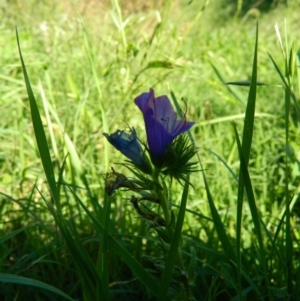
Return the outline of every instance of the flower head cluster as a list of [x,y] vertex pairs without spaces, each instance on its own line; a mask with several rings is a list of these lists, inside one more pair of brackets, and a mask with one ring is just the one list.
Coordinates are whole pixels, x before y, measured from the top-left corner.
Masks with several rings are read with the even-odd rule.
[[155,98],[154,91],[151,87],[150,91],[142,94],[135,98],[135,103],[139,108],[143,114],[147,137],[147,146],[143,149],[137,137],[136,129],[132,128],[130,133],[119,130],[112,134],[103,133],[110,143],[130,160],[132,164],[136,166],[141,171],[147,174],[151,174],[153,169],[148,158],[150,157],[152,163],[155,167],[164,169],[164,174],[172,177],[171,172],[175,178],[179,179],[182,173],[188,174],[191,170],[189,160],[195,153],[194,149],[191,145],[187,146],[186,139],[178,139],[181,134],[189,130],[195,123],[187,121],[185,113],[182,119],[177,119],[177,115],[172,106],[168,97],[164,95]]

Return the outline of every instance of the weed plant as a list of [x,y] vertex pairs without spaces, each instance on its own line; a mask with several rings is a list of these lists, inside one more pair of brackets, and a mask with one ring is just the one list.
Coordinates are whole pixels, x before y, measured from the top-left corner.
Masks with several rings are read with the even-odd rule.
[[[2,218],[0,226],[1,261],[0,282],[0,300],[259,300],[300,300],[299,231],[299,187],[300,173],[299,126],[300,64],[297,1],[290,1],[290,7],[279,6],[267,13],[256,10],[240,11],[222,10],[216,1],[171,2],[167,1],[121,2],[114,0],[110,3],[93,1],[83,3],[74,0],[61,2],[18,1],[3,3],[0,42],[2,63],[0,68],[1,88],[0,209]],[[177,236],[172,236],[161,259],[162,232],[148,231],[149,222],[134,209],[131,192],[124,188],[107,194],[107,173],[113,168],[130,179],[135,176],[134,170],[127,170],[122,155],[112,148],[102,134],[134,127],[143,143],[147,141],[142,115],[132,101],[152,86],[158,95],[167,93],[180,117],[186,103],[188,120],[196,122],[189,132],[188,141],[196,147],[197,172],[189,173],[178,182],[174,180],[170,191],[169,214],[173,217]],[[190,296],[181,292],[178,274],[189,280]],[[178,250],[182,254],[183,265],[179,274],[175,255]]]

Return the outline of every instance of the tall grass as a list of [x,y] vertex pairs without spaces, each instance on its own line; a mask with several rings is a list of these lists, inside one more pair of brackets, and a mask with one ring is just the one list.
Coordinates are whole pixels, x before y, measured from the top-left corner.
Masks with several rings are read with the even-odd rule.
[[[0,300],[168,300],[178,289],[171,278],[179,241],[174,239],[165,263],[160,271],[150,258],[158,258],[159,240],[151,232],[146,233],[146,222],[137,217],[130,203],[130,192],[120,191],[110,197],[105,194],[104,179],[111,166],[117,166],[123,159],[103,140],[102,133],[133,126],[145,141],[143,122],[133,104],[134,97],[154,86],[158,94],[167,94],[171,85],[171,95],[180,115],[181,97],[188,103],[188,119],[196,122],[190,137],[197,146],[201,172],[190,176],[191,189],[176,185],[172,191],[172,209],[177,216],[176,233],[180,233],[182,227],[184,263],[195,300],[298,300],[300,287],[299,248],[299,95],[300,91],[299,52],[296,11],[281,8],[261,17],[256,31],[256,21],[246,18],[241,21],[233,16],[218,20],[225,13],[218,11],[217,3],[205,1],[186,4],[168,2],[138,11],[118,1],[99,6],[94,3],[82,8],[80,16],[72,11],[72,2],[53,7],[42,4],[26,6],[19,1],[4,6],[2,31],[1,98],[2,116],[0,130],[2,145],[0,149],[1,171],[0,182],[2,219],[0,237],[1,249]],[[282,13],[290,16],[282,27]],[[17,40],[14,31],[16,25],[18,29]]]

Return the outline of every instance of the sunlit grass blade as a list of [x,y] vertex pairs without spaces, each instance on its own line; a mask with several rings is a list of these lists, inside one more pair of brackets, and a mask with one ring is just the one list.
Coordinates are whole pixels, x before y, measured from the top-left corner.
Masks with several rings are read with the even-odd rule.
[[59,194],[56,185],[55,176],[52,164],[51,158],[47,141],[42,122],[36,102],[31,86],[25,65],[22,55],[19,40],[18,32],[16,29],[16,34],[19,52],[21,62],[23,71],[24,78],[28,95],[33,126],[38,147],[45,174],[47,179],[48,184],[50,188],[51,194],[55,202],[59,203]]
[[254,124],[255,114],[256,97],[257,85],[257,59],[258,37],[258,24],[256,30],[256,40],[255,44],[253,62],[251,80],[246,110],[244,123],[243,134],[242,145],[243,155],[245,159],[246,165],[248,165],[250,154],[252,141]]
[[179,245],[181,238],[181,233],[184,220],[185,213],[189,187],[189,179],[185,183],[184,189],[182,195],[179,212],[178,213],[175,228],[172,239],[168,256],[166,261],[165,268],[162,275],[161,284],[157,300],[162,301],[166,300],[166,298],[169,288],[172,276],[173,270],[176,260],[179,261],[179,268],[183,268],[181,260],[181,257],[179,249]]
[[[197,125],[202,126],[212,125],[215,124],[228,122],[233,121],[240,119],[244,119],[245,118],[245,114],[234,114],[236,115],[231,115],[219,117],[207,120],[200,121]],[[278,116],[266,113],[264,113],[256,112],[255,115],[256,118],[260,118],[262,119],[267,118],[271,118],[275,119],[279,117]]]
[[[293,293],[293,277],[292,272],[293,268],[292,264],[293,252],[293,241],[291,231],[291,221],[290,198],[290,193],[289,189],[290,181],[290,169],[289,164],[290,160],[288,155],[288,151],[290,136],[289,132],[290,122],[290,106],[292,97],[291,92],[293,93],[291,81],[293,77],[294,71],[295,58],[293,48],[291,45],[290,52],[288,52],[288,37],[286,33],[285,39],[286,53],[290,53],[286,57],[285,68],[285,72],[288,82],[289,86],[285,88],[285,146],[286,150],[285,157],[285,205],[286,209],[285,232],[285,257],[287,268],[287,283],[289,294],[292,295]],[[296,106],[298,120],[298,124],[300,122],[299,115],[299,109],[297,101]]]
[[270,53],[267,52],[274,66],[282,81],[286,89],[289,93],[291,98],[292,99],[296,109],[298,120],[299,123],[300,121],[300,109],[298,103],[297,98],[295,94],[291,88],[289,83],[287,81],[285,77],[282,73],[280,69],[274,60]]
[[[96,67],[94,55],[92,47],[90,42],[89,39],[88,33],[84,23],[82,19],[82,26],[84,34],[84,42],[90,65],[90,67],[93,77],[94,81],[97,91],[99,99],[98,100],[98,105],[100,109],[102,121],[102,128],[103,132],[108,132],[108,126],[106,114],[103,104],[104,99],[103,98],[103,94],[101,86],[101,83],[97,73],[97,67]],[[108,148],[109,147],[105,147],[104,150],[104,154],[105,170],[108,170],[109,161]],[[108,142],[103,137],[104,141],[104,144],[107,146]]]
[[[258,37],[258,25],[257,23],[256,32],[256,39],[255,43],[252,70],[252,74],[251,78],[247,104],[244,123],[243,131],[242,150],[246,165],[247,167],[249,160],[251,147],[253,134],[255,111],[256,96],[257,82],[257,59]],[[238,184],[237,207],[236,234],[236,243],[237,265],[238,283],[240,292],[242,291],[241,274],[241,238],[242,218],[242,214],[244,193],[244,189],[245,185],[241,166],[240,164],[239,179]]]
[[218,158],[218,160],[220,160],[224,165],[229,172],[233,177],[236,182],[238,182],[238,177],[223,158],[221,158],[218,154],[213,151],[209,149],[203,148]]
[[290,217],[291,219],[290,204],[290,198],[289,185],[290,173],[288,153],[287,148],[288,150],[289,144],[289,123],[290,107],[291,89],[286,88],[285,91],[285,146],[286,150],[285,155],[285,200],[286,208],[285,231],[285,257],[287,269],[287,284],[290,295],[293,291],[292,261],[293,251],[293,245],[291,233],[291,224]]
[[64,127],[61,122],[57,113],[54,108],[49,101],[48,101],[43,88],[42,84],[40,82],[39,87],[39,89],[42,97],[43,105],[48,125],[49,133],[54,149],[54,152],[57,158],[58,159],[59,159],[58,152],[56,149],[56,143],[52,127],[52,123],[50,113],[55,121],[56,125],[60,130],[62,135],[63,135],[68,152],[71,162],[71,170],[75,169],[76,173],[80,175],[84,174],[83,173],[83,169],[82,166],[81,161],[77,152],[74,144],[69,136],[65,131]]
[[253,223],[255,231],[258,241],[259,252],[260,256],[259,260],[263,268],[264,280],[269,291],[269,296],[270,300],[273,300],[272,294],[271,294],[269,285],[270,285],[268,272],[266,258],[266,254],[264,248],[263,241],[260,224],[260,219],[259,214],[257,210],[255,199],[253,191],[250,177],[248,171],[246,160],[245,160],[242,148],[236,128],[234,125],[234,129],[240,157],[240,167],[242,172],[244,183],[245,188],[250,209]]
[[67,300],[74,301],[74,299],[73,299],[66,294],[60,290],[48,284],[41,281],[21,276],[17,275],[8,274],[2,273],[0,273],[0,282],[5,283],[11,283],[23,285],[36,287],[42,290],[45,290],[51,292],[64,298]]
[[41,83],[40,82],[38,86],[43,103],[44,110],[48,126],[48,130],[52,147],[53,152],[58,161],[59,158],[59,154],[57,144],[55,137],[54,132],[52,121],[49,112],[48,103],[46,97],[45,92]]
[[226,87],[231,94],[241,103],[244,105],[245,103],[244,97],[242,95],[235,87],[232,87],[226,83],[225,77],[217,66],[211,61],[210,60],[210,64],[213,69],[220,80],[223,84],[226,84]]

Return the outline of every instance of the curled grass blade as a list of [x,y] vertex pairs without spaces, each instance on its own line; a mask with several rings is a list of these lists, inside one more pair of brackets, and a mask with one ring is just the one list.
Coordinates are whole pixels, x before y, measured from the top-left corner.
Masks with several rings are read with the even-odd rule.
[[1,244],[8,240],[13,238],[15,236],[22,232],[26,229],[32,226],[33,225],[27,225],[29,226],[22,227],[14,231],[10,232],[7,234],[1,237],[0,238],[0,244]]
[[10,274],[0,273],[0,282],[5,283],[10,283],[23,285],[36,287],[42,290],[46,290],[60,296],[65,298],[67,300],[74,301],[74,299],[73,299],[66,294],[60,290],[46,283],[33,279],[17,275]]

